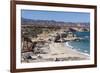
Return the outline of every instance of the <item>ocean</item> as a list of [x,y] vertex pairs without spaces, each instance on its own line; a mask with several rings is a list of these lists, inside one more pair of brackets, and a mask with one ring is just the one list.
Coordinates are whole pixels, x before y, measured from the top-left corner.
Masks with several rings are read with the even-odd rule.
[[68,46],[72,48],[73,49],[74,49],[83,53],[85,53],[89,55],[90,53],[90,32],[74,32],[74,34],[78,35],[76,36],[83,38],[81,40],[77,41],[72,41],[66,42]]

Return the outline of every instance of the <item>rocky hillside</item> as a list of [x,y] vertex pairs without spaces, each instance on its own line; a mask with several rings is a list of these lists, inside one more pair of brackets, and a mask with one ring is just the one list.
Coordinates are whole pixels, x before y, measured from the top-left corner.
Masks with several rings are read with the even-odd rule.
[[39,26],[52,27],[52,26],[55,27],[53,26],[59,27],[72,26],[78,26],[79,24],[83,27],[89,27],[90,23],[84,23],[76,22],[78,23],[68,22],[57,21],[51,20],[35,20],[29,19],[21,18],[21,23],[22,25],[26,25]]

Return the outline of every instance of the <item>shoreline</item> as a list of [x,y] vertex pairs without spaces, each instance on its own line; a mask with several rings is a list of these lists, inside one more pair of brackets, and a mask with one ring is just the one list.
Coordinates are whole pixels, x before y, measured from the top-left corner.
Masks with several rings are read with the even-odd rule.
[[[69,42],[68,42],[65,43],[66,47],[68,47],[73,50],[77,52],[79,52],[84,55],[89,56],[89,54],[81,51],[79,51],[75,48],[73,48],[70,44],[69,46]],[[66,44],[67,43],[67,46]]]
[[[85,57],[83,58],[87,57],[86,58],[90,56],[88,55],[86,55],[86,54],[76,50],[77,49],[73,49],[68,46],[64,46],[66,45],[63,43],[59,44],[58,42],[58,44],[54,44],[53,47],[55,47],[54,45],[58,46],[57,47],[58,48],[56,52],[60,53],[64,52],[62,53],[66,54],[67,57],[67,55],[71,56],[75,56],[78,57],[76,56],[81,57]],[[54,50],[53,49],[53,51],[54,51]]]
[[83,53],[69,47],[68,44],[66,47],[65,43],[55,43],[51,42],[49,45],[50,48],[49,49],[50,51],[46,54],[38,54],[36,55],[31,52],[28,53],[29,52],[25,53],[23,53],[23,57],[25,54],[28,55],[30,53],[32,54],[30,54],[32,58],[33,59],[30,59],[22,60],[22,64],[24,61],[26,63],[39,62],[55,61],[75,61],[79,60],[77,61],[82,60],[89,60],[89,56]]

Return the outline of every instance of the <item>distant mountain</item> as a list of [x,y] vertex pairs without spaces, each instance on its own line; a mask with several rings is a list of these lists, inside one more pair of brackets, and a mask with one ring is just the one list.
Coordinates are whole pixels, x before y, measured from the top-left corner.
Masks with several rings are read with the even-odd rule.
[[76,22],[78,23],[70,22],[64,22],[51,20],[35,20],[23,18],[21,18],[21,24],[23,25],[27,25],[40,26],[48,26],[46,27],[51,26],[60,26],[58,27],[63,26],[74,26],[79,25],[89,27],[90,23],[84,23]]

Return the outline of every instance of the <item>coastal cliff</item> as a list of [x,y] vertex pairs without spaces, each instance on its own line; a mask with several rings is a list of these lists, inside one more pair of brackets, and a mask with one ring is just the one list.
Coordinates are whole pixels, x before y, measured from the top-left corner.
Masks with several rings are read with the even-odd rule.
[[77,32],[88,32],[90,31],[89,24],[90,23],[79,23],[63,22],[59,22],[55,21],[39,20],[22,19],[21,32],[21,49],[22,47],[21,52],[21,62],[25,62],[29,63],[34,62],[38,62],[55,61],[71,61],[75,60],[73,61],[80,60],[87,60],[89,59],[89,55],[87,55],[70,47],[67,45],[66,44],[67,42],[72,41],[79,41],[83,39],[83,38],[78,36],[78,35],[74,33]]

